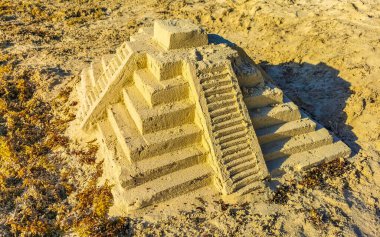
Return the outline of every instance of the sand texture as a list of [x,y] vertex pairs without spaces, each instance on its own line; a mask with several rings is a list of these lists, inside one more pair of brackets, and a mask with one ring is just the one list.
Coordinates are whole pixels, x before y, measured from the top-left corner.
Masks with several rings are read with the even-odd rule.
[[[69,1],[48,0],[40,1],[13,1],[1,0],[0,5],[0,90],[0,236],[64,235],[69,236],[134,236],[154,235],[183,236],[377,236],[380,231],[380,43],[380,4],[376,1],[305,1],[255,1],[251,0],[185,1],[128,1],[112,0],[104,2],[91,0]],[[257,90],[242,90],[242,100],[250,110],[257,110],[266,104],[281,102],[280,98],[284,95],[290,100],[251,117],[260,144],[269,162],[283,153],[297,151],[297,141],[301,133],[314,131],[319,126],[312,122],[316,121],[327,130],[317,129],[314,140],[327,145],[330,141],[326,133],[328,129],[349,146],[353,153],[350,159],[339,159],[340,143],[336,143],[334,158],[338,159],[314,169],[294,174],[289,172],[267,184],[273,189],[263,189],[251,195],[225,198],[208,185],[196,186],[200,191],[155,204],[122,217],[109,219],[108,214],[113,202],[110,184],[99,182],[102,176],[101,159],[96,160],[102,150],[97,148],[96,137],[73,139],[72,134],[83,135],[81,130],[68,124],[73,123],[82,104],[74,92],[81,79],[82,69],[100,65],[113,59],[104,55],[117,54],[116,50],[142,27],[152,27],[156,19],[177,19],[189,20],[205,29],[214,39],[240,48],[262,69],[261,73],[268,82]],[[283,111],[298,111],[292,108],[299,108],[306,113],[287,112],[287,123],[268,128],[260,114],[279,114]],[[283,163],[283,170],[296,165],[303,156],[311,160],[325,159],[321,152],[314,150],[306,154],[298,153]],[[283,150],[272,151],[274,140],[289,136],[295,139]],[[203,147],[199,146],[184,153],[196,155],[202,162]],[[157,95],[148,103],[157,104],[168,102]],[[209,169],[197,169],[198,174],[208,179]],[[189,103],[177,109],[186,114],[193,105]],[[107,111],[107,116],[120,109],[116,105]],[[155,129],[147,122],[138,129]],[[196,129],[190,126],[185,132],[196,135]],[[177,84],[179,91],[183,84],[180,80]],[[134,41],[141,40],[136,34]],[[121,174],[110,172],[109,176]],[[141,167],[151,167],[142,163]]]

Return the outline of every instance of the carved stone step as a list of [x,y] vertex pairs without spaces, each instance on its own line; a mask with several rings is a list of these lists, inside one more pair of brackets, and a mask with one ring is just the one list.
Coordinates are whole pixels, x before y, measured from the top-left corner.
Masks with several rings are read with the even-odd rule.
[[246,130],[245,126],[241,124],[240,124],[233,126],[229,127],[216,131],[215,132],[215,136],[218,140],[219,138],[223,139],[223,137],[231,135],[236,133],[241,132]]
[[207,78],[201,79],[201,83],[202,87],[204,90],[214,87],[214,88],[217,87],[229,85],[231,85],[231,81],[228,77],[227,78],[228,74],[221,74],[221,75],[210,77],[212,78]]
[[177,171],[153,180],[131,189],[127,191],[125,197],[126,201],[129,205],[129,210],[133,210],[174,197],[208,185],[211,183],[212,174],[213,172],[211,168],[203,164],[199,164],[188,168]]
[[244,97],[244,101],[248,109],[252,109],[264,107],[275,104],[279,104],[283,103],[283,94],[282,90],[279,89],[271,84],[267,83],[267,84],[263,86],[259,86],[251,88],[242,88],[243,95]]
[[258,129],[256,130],[256,134],[259,140],[260,144],[263,144],[277,140],[283,139],[302,134],[310,132],[315,131],[316,127],[316,123],[311,120],[307,118],[303,119],[293,121],[264,128]]
[[223,108],[228,106],[235,105],[237,106],[237,103],[236,98],[232,97],[231,99],[228,99],[216,101],[208,104],[209,113],[215,110]]
[[153,107],[149,106],[135,86],[130,86],[123,90],[124,101],[130,113],[132,118],[142,134],[150,133],[155,131],[159,131],[165,129],[177,126],[186,123],[192,122],[194,118],[194,104],[186,100],[170,102],[171,103],[160,104]]
[[204,90],[205,96],[208,97],[213,95],[220,94],[232,93],[233,86],[231,85],[233,84],[229,84],[229,85],[211,87],[208,89]]
[[251,159],[246,161],[246,162],[239,164],[235,166],[228,166],[228,169],[231,175],[231,177],[234,181],[238,181],[240,179],[237,177],[236,176],[246,170],[252,169],[255,168],[255,164],[253,162],[252,156]]
[[125,106],[121,103],[117,103],[108,108],[107,112],[108,120],[112,129],[113,133],[116,135],[119,145],[122,149],[124,153],[129,159],[134,160],[138,159],[139,154],[139,150],[141,150],[145,145],[146,147],[146,143],[132,119]]
[[127,112],[124,105],[119,103],[112,106],[108,111],[108,118],[115,134],[117,136],[119,143],[126,155],[130,157],[131,160],[138,160],[154,156],[175,150],[180,149],[200,140],[200,130],[196,125],[186,124],[172,128],[153,133],[146,134],[142,136],[135,126],[131,117]]
[[347,158],[351,152],[349,148],[343,143],[343,142],[339,141],[334,143],[326,145],[313,149],[297,153],[292,155],[288,157],[284,157],[274,160],[267,162],[268,168],[272,175],[275,176],[280,175],[290,170],[294,170],[298,171],[307,169],[318,165],[322,163],[326,163],[330,162],[335,159],[340,158]]
[[241,196],[255,191],[260,189],[264,189],[265,188],[265,184],[260,180],[259,180],[252,182],[246,185],[241,186],[237,185],[235,185],[235,189],[234,190],[237,195]]
[[223,158],[225,164],[233,163],[238,164],[242,162],[236,162],[241,158],[243,159],[249,155],[251,155],[251,153],[250,148],[249,150],[247,146],[246,148],[239,151],[235,153],[229,155],[225,155]]
[[233,118],[232,118],[229,120],[224,121],[217,123],[216,122],[213,126],[213,131],[219,131],[219,130],[234,126],[242,123],[242,119],[240,115],[239,117]]
[[182,169],[201,163],[205,162],[206,158],[206,152],[202,147],[198,146],[192,146],[188,147],[153,157],[136,162],[135,172],[129,175],[127,179],[123,183],[123,188],[132,188],[143,183],[178,170]]
[[293,154],[301,152],[320,147],[321,146],[330,144],[333,142],[333,138],[326,129],[323,128],[316,131],[291,137],[290,139],[287,139],[276,141],[262,145],[261,147],[266,161],[272,160],[278,158],[285,156],[289,156]]
[[231,93],[226,93],[228,94],[222,94],[220,95],[218,94],[207,97],[206,100],[208,104],[216,102],[225,100],[234,99],[235,97],[235,95]]
[[229,111],[229,112],[213,118],[211,118],[214,125],[215,122],[216,123],[220,123],[237,117],[241,116],[240,111],[236,110],[232,111]]
[[189,146],[194,143],[200,142],[201,138],[201,131],[197,125],[193,124],[185,124],[183,125],[153,133],[143,135],[148,146],[140,153],[140,158],[145,158],[166,153],[175,150],[185,147]]
[[292,102],[287,103],[281,104],[256,109],[250,110],[250,114],[253,125],[255,129],[272,126],[274,125],[301,119],[301,115],[299,110],[297,106]]
[[142,69],[135,72],[134,75],[135,84],[140,92],[144,97],[151,107],[163,103],[178,101],[183,99],[188,98],[188,84],[181,76],[171,79],[160,81],[154,77],[154,75],[146,69]]
[[260,176],[261,176],[259,171],[252,169],[253,170],[248,170],[244,173],[242,174],[244,178],[241,179],[234,182],[234,190],[235,192],[247,186],[249,186],[253,183],[255,183],[258,181],[260,181]]

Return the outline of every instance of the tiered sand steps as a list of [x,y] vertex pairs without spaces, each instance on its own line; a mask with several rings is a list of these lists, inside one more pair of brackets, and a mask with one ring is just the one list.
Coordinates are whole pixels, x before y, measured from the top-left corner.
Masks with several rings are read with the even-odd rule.
[[105,56],[100,60],[91,63],[90,67],[83,70],[81,74],[81,82],[78,89],[79,97],[81,101],[81,107],[78,111],[78,117],[83,120],[87,116],[89,111],[100,102],[101,96],[102,94],[112,82],[115,76],[118,72],[123,66],[125,61],[127,61],[131,54],[130,53],[127,48],[127,44],[125,43],[117,49],[117,53],[113,55]]
[[206,102],[208,111],[208,115],[204,115],[210,117],[212,129],[212,135],[216,144],[219,149],[220,159],[227,175],[232,183],[232,193],[245,194],[261,187],[261,171],[258,166],[255,155],[252,151],[251,143],[251,139],[247,129],[248,125],[245,120],[244,116],[239,105],[231,74],[227,69],[225,65],[200,70],[198,79],[200,83],[202,92]]
[[246,60],[239,57],[239,53],[231,48],[219,45],[209,44],[205,32],[186,20],[155,21],[154,28],[144,28],[118,48],[115,55],[105,56],[101,60],[93,62],[89,68],[83,70],[78,92],[81,107],[78,112],[80,128],[92,135],[94,126],[98,131],[98,140],[101,146],[99,153],[104,159],[104,177],[113,182],[114,209],[132,210],[175,197],[206,186],[214,182],[223,194],[242,195],[264,187],[269,168],[273,176],[292,170],[301,170],[340,157],[348,156],[351,150],[343,143],[337,140],[325,129],[304,115],[295,104],[285,98],[282,91],[264,80],[261,71]]
[[188,93],[188,84],[181,76],[160,81],[147,69],[141,69],[134,73],[134,83],[124,88],[122,94],[122,102],[111,105],[108,109],[106,122],[99,123],[100,134],[104,134],[102,138],[109,145],[109,149],[118,149],[123,161],[117,161],[120,165],[124,165],[122,175],[119,179],[124,193],[123,200],[127,202],[130,210],[138,208],[182,194],[204,186],[211,183],[213,171],[206,162],[208,152],[201,146],[201,130],[194,122],[194,104],[190,101]]
[[347,157],[350,153],[350,149],[340,141],[334,141],[333,137],[327,130],[316,123],[300,112],[299,108],[293,103],[286,98],[284,99],[281,90],[277,89],[272,85],[268,83],[264,86],[260,86],[249,88],[243,88],[245,102],[250,110],[251,119],[260,143],[268,168],[272,175],[280,174],[289,169],[302,170],[321,163],[330,161],[338,157]]

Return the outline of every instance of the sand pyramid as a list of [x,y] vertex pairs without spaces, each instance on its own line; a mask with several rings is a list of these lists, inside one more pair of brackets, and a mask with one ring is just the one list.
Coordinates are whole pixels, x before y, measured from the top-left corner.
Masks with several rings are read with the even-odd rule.
[[115,55],[104,57],[83,71],[78,91],[81,106],[78,112],[81,128],[89,134],[96,134],[100,148],[100,155],[104,160],[104,175],[114,184],[113,193],[116,207],[128,210],[136,209],[196,190],[209,184],[224,195],[242,195],[264,187],[264,181],[272,176],[308,168],[341,157],[349,157],[350,149],[342,142],[337,140],[325,129],[302,113],[296,105],[284,96],[282,91],[262,76],[260,70],[248,60],[240,56],[236,50],[222,43],[213,42],[202,29],[186,20],[155,21],[154,27],[142,29],[118,48]]

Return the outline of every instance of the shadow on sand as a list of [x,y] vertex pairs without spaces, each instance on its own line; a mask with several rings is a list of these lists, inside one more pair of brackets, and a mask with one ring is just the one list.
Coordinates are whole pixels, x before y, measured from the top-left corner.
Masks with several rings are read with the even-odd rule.
[[344,110],[348,99],[352,93],[350,89],[350,83],[339,76],[339,71],[323,63],[314,64],[306,63],[296,63],[292,62],[275,65],[264,63],[259,64],[264,70],[284,92],[284,94],[300,107],[304,111],[310,115],[314,119],[332,132],[350,146],[354,153],[358,153],[360,146],[356,143],[357,137],[352,131],[352,127],[346,124],[347,119],[347,115]]
[[[307,63],[297,63],[291,62],[275,65],[265,62],[258,64],[270,77],[277,86],[283,90],[285,95],[290,99],[312,118],[334,133],[339,138],[349,145],[355,155],[359,151],[361,147],[356,143],[357,137],[352,131],[352,127],[346,124],[347,119],[347,115],[344,111],[348,98],[351,96],[350,83],[339,76],[339,71],[331,67],[324,63],[313,64]],[[226,44],[238,51],[241,56],[252,63],[254,63],[242,49],[233,43],[216,34],[209,34],[209,42],[216,44]]]

